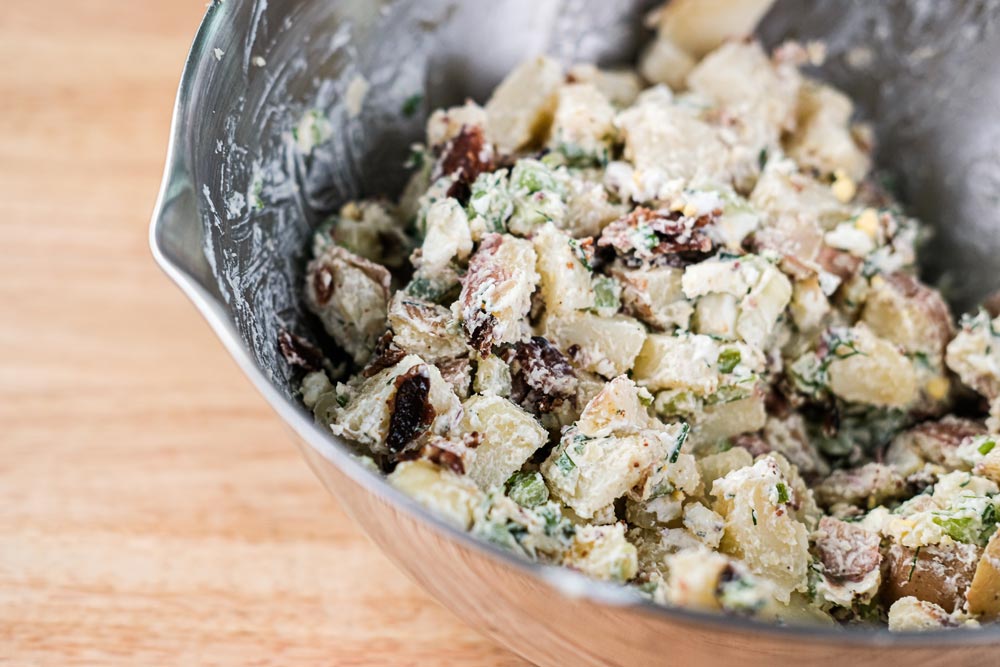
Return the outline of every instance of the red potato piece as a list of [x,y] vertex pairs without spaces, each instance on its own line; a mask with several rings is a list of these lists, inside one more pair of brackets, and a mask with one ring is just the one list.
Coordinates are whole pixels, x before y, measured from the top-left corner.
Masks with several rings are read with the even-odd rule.
[[880,539],[878,535],[856,525],[826,516],[821,519],[815,542],[816,554],[823,566],[825,575],[834,580],[857,582],[879,567],[882,559],[879,547]]
[[1000,532],[996,532],[992,537],[986,547],[978,563],[970,586],[967,593],[968,608],[971,613],[980,614],[987,620],[997,620],[1000,616]]
[[888,605],[904,597],[910,596],[938,605],[950,613],[963,604],[980,558],[981,549],[975,545],[955,542],[949,545],[933,545],[914,549],[895,544],[890,546],[887,556],[888,569],[881,591],[882,600]]

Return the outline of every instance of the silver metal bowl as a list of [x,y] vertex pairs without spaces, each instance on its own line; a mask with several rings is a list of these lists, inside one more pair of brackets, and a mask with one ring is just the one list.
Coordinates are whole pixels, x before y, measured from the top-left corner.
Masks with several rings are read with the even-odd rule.
[[[651,3],[595,0],[388,1],[352,0],[218,0],[210,6],[187,61],[177,100],[165,173],[151,228],[151,244],[157,261],[203,313],[251,381],[292,428],[311,467],[382,549],[405,571],[472,625],[527,659],[543,665],[728,664],[875,664],[888,658],[930,664],[994,664],[1000,648],[1000,630],[890,636],[886,631],[771,627],[741,619],[657,607],[618,587],[592,582],[570,571],[525,562],[441,523],[352,459],[350,447],[317,427],[296,399],[293,374],[277,352],[276,336],[282,326],[303,335],[318,328],[302,308],[299,289],[310,230],[323,215],[351,196],[397,192],[404,176],[403,161],[409,142],[419,139],[427,110],[471,97],[482,100],[508,69],[530,54],[545,51],[564,61],[629,62],[647,37],[640,18]],[[826,39],[831,57],[816,74],[847,90],[877,129],[880,162],[896,174],[903,198],[938,232],[925,255],[928,278],[940,280],[958,310],[969,306],[1000,285],[1000,2],[993,0],[825,0],[821,3],[780,1],[763,23],[760,35],[772,45],[787,37]],[[318,107],[330,119],[332,135],[306,157],[296,148],[293,130],[305,111]],[[358,114],[345,103],[346,90],[360,75],[371,85]],[[418,112],[406,114],[421,94]]]

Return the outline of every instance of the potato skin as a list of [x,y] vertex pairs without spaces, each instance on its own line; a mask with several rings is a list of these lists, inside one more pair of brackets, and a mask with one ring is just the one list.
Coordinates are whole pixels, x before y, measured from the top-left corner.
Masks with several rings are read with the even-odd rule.
[[887,567],[881,592],[882,601],[888,606],[900,599],[909,596],[938,605],[950,613],[964,604],[965,597],[979,561],[980,548],[974,545],[962,543],[954,543],[948,546],[934,545],[914,549],[893,543],[889,548],[886,560]]
[[979,561],[970,587],[967,593],[968,606],[971,613],[980,614],[987,620],[995,620],[1000,617],[1000,540],[999,533],[994,533],[986,547]]

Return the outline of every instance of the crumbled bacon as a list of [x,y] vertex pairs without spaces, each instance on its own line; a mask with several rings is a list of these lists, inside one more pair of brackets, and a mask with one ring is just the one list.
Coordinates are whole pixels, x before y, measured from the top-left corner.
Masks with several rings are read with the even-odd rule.
[[870,573],[880,567],[881,559],[879,536],[860,527],[825,515],[820,521],[818,534],[815,543],[816,554],[823,566],[825,575],[832,580],[858,582]]
[[301,368],[310,372],[319,370],[322,366],[324,355],[317,347],[305,339],[281,328],[278,337],[278,343],[281,354],[289,365]]
[[433,173],[434,180],[443,176],[452,176],[455,181],[447,193],[448,196],[464,200],[468,195],[470,186],[480,173],[492,171],[495,167],[492,145],[486,141],[483,128],[477,125],[463,125],[459,133],[440,148],[440,154]]
[[386,445],[389,450],[397,453],[426,432],[436,415],[434,407],[429,402],[430,376],[427,367],[421,364],[414,366],[395,379],[396,390],[392,399],[392,407]]
[[612,247],[627,266],[636,266],[646,263],[654,265],[684,266],[706,258],[714,251],[714,244],[703,229],[716,219],[713,214],[692,218],[675,211],[653,210],[643,207],[637,207],[633,211],[605,227],[598,242],[598,247]]
[[566,401],[575,401],[578,383],[574,370],[562,352],[543,337],[535,336],[528,341],[520,342],[507,352],[506,359],[510,365],[512,380],[512,400],[533,412],[540,413],[550,412]]

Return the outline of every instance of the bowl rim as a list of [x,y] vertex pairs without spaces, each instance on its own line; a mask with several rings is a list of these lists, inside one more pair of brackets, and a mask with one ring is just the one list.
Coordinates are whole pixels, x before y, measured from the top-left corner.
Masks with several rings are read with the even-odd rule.
[[[197,185],[186,167],[192,156],[185,154],[196,114],[190,103],[199,68],[214,59],[210,38],[232,22],[230,12],[238,11],[237,5],[246,4],[212,0],[201,22],[187,56],[173,107],[164,171],[149,226],[149,244],[154,260],[200,312],[245,376],[305,446],[309,446],[361,488],[445,537],[476,553],[546,584],[564,597],[620,607],[660,620],[747,635],[765,634],[773,638],[878,648],[957,648],[1000,643],[1000,625],[972,630],[941,629],[924,632],[889,632],[886,627],[781,625],[744,617],[657,604],[622,585],[598,581],[566,568],[533,562],[480,539],[449,524],[388,483],[383,475],[373,473],[355,458],[342,438],[321,429],[305,410],[280,394],[254,361],[219,298],[203,285],[189,269],[171,257],[162,244],[162,235],[170,226],[168,211],[171,194],[183,190],[197,194]],[[198,204],[196,225],[201,225],[201,208]]]

